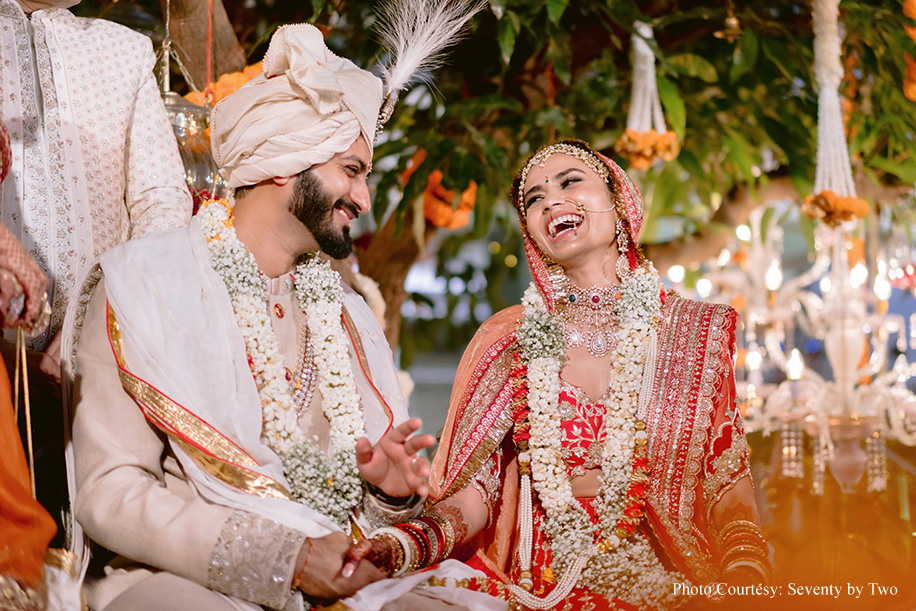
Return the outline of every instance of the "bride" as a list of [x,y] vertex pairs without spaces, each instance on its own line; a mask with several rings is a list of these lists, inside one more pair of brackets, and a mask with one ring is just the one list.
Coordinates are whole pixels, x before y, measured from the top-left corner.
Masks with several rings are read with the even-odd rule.
[[462,584],[531,609],[668,609],[680,606],[699,590],[715,597],[728,590],[715,584],[747,585],[767,582],[770,570],[767,546],[758,527],[745,438],[735,400],[733,361],[737,315],[729,306],[692,301],[665,290],[637,244],[643,220],[642,199],[622,169],[580,141],[566,140],[540,149],[527,162],[513,184],[511,196],[520,220],[533,279],[520,305],[498,312],[481,327],[462,359],[430,483],[437,502],[413,521],[375,532],[373,559],[391,574],[403,574],[452,556],[488,575]]

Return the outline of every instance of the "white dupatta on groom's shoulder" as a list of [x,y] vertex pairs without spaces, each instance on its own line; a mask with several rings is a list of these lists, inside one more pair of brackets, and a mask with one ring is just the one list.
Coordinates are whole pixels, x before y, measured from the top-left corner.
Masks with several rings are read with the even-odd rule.
[[[313,537],[340,530],[331,519],[290,498],[280,457],[261,441],[262,415],[261,401],[248,362],[245,345],[224,283],[211,266],[207,245],[195,219],[189,228],[157,235],[118,247],[101,258],[109,306],[108,317],[109,336],[118,359],[122,384],[149,420],[167,434],[172,448],[197,491],[208,501],[260,514]],[[397,375],[387,346],[363,351],[372,377],[371,383],[354,367],[368,438],[375,443],[391,425],[407,419],[406,405],[398,388]],[[359,296],[345,289],[344,305],[363,342],[382,335],[374,316]],[[365,391],[372,382],[384,396],[397,398],[386,405],[374,393]],[[351,345],[351,361],[361,357],[356,346]]]

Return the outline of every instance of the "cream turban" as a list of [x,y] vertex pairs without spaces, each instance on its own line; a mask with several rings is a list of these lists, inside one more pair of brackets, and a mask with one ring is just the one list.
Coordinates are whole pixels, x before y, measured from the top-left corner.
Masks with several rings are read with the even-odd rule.
[[331,52],[325,44],[321,32],[312,25],[302,24],[281,27],[273,36],[263,62],[263,72],[233,94],[220,101],[212,111],[210,122],[212,151],[221,173],[231,188],[253,184],[277,176],[293,176],[348,149],[362,133],[371,150],[383,97],[383,83],[378,77]]

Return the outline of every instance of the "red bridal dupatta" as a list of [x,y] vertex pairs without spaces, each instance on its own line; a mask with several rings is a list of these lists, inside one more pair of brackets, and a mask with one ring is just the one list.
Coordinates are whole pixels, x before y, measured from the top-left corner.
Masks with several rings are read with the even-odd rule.
[[[743,477],[750,478],[748,450],[735,400],[733,361],[737,315],[729,306],[686,300],[670,292],[662,311],[652,398],[647,419],[651,471],[646,520],[669,561],[694,583],[707,583],[720,578],[720,559],[712,510],[720,501],[754,506],[754,500],[727,495]],[[523,311],[515,305],[494,315],[480,328],[462,358],[452,394],[447,421],[433,465],[431,480],[432,493],[441,500],[464,488],[499,446],[504,448],[500,497],[494,505],[491,523],[470,543],[475,560],[505,581],[518,540],[517,512],[519,480],[514,444],[506,435],[512,430],[510,370],[517,347],[515,332]]]

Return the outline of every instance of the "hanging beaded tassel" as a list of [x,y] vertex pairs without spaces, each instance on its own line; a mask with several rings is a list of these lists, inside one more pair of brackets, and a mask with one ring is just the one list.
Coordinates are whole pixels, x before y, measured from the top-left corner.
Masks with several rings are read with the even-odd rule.
[[802,206],[802,213],[813,219],[821,219],[830,227],[837,227],[842,223],[857,218],[864,218],[869,212],[868,202],[857,197],[849,159],[842,109],[838,91],[844,73],[842,65],[838,15],[839,0],[813,0],[813,17],[815,62],[814,71],[818,92],[818,120],[816,166],[814,193],[808,196]]
[[877,492],[885,490],[887,486],[887,466],[886,445],[884,437],[877,430],[873,435],[866,439],[867,473],[867,492]]
[[781,430],[781,457],[782,465],[781,472],[783,478],[804,478],[804,437],[802,427],[796,422],[792,423],[783,423]]
[[675,158],[680,150],[676,134],[667,130],[657,87],[655,56],[646,41],[653,39],[653,32],[649,23],[637,22],[634,25],[636,32],[632,37],[633,53],[633,82],[626,131],[615,145],[615,150],[627,160],[632,169],[647,169],[659,158],[667,161]]
[[814,450],[813,461],[812,488],[812,493],[819,496],[824,495],[826,474],[826,466],[830,453],[830,449],[824,442],[823,437],[816,439],[816,446]]

